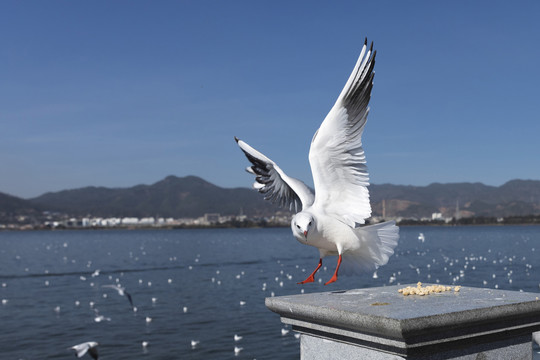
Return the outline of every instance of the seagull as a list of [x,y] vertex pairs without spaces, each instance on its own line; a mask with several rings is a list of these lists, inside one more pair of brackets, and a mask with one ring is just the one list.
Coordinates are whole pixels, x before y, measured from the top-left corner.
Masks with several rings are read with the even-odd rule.
[[87,342],[76,345],[70,348],[76,351],[76,355],[79,359],[80,358],[86,354],[88,351],[88,353],[93,359],[98,360],[98,354],[97,349],[98,343],[93,341],[89,341],[91,342]]
[[98,323],[104,321],[111,321],[111,318],[103,316],[104,315],[97,315],[95,316],[94,321]]
[[102,285],[103,288],[111,288],[117,291],[120,296],[126,296],[129,301],[133,311],[136,311],[136,307],[134,307],[131,295],[127,292],[124,290],[126,289],[118,285]]
[[338,255],[337,265],[333,275],[325,285],[335,282],[342,262],[345,273],[355,273],[359,271],[372,271],[385,264],[393,253],[399,237],[399,229],[393,220],[373,225],[365,225],[365,220],[371,216],[371,209],[368,190],[369,178],[361,137],[366,123],[369,110],[368,105],[373,84],[375,56],[372,43],[368,50],[366,37],[361,53],[349,78],[335,103],[312,139],[309,154],[309,161],[312,173],[315,193],[302,181],[288,176],[275,162],[243,141],[235,137],[236,142],[252,165],[245,170],[256,176],[254,188],[264,195],[266,199],[297,212],[292,218],[291,227],[294,236],[300,243],[310,245],[319,249],[319,263],[311,275],[299,284],[314,282],[314,276],[322,265],[323,258],[330,255]]
[[99,310],[98,309],[94,309],[95,314],[94,321],[98,323],[104,321],[111,321],[111,318],[107,317],[104,316],[99,314]]

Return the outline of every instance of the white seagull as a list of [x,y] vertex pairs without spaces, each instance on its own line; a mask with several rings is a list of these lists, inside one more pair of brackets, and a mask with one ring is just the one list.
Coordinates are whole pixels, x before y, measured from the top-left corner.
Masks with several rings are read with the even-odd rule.
[[136,307],[134,307],[131,295],[127,292],[124,290],[126,289],[118,285],[102,285],[103,288],[111,288],[117,291],[120,296],[126,296],[131,306],[133,311],[136,311]]
[[310,276],[299,284],[314,282],[314,275],[322,265],[322,259],[328,255],[338,255],[337,267],[332,277],[325,285],[335,282],[342,262],[344,273],[353,273],[357,270],[372,271],[379,266],[386,264],[393,253],[399,237],[399,229],[393,221],[367,226],[361,226],[371,215],[368,189],[369,179],[361,137],[366,123],[369,110],[368,105],[373,84],[375,56],[373,45],[368,49],[366,40],[354,69],[336,102],[313,137],[309,153],[309,160],[312,172],[315,194],[301,181],[286,175],[284,171],[273,161],[241,140],[235,137],[239,146],[253,165],[246,170],[257,177],[253,187],[265,195],[266,199],[299,212],[292,218],[291,225],[293,234],[298,241],[318,248],[320,253],[319,264]]
[[87,342],[76,345],[70,348],[76,351],[76,355],[79,359],[80,358],[86,354],[88,351],[88,353],[93,359],[98,360],[98,354],[97,349],[98,343],[93,341],[89,341],[91,342]]
[[107,317],[104,316],[99,314],[99,310],[98,309],[94,309],[95,314],[94,321],[98,323],[104,321],[111,321],[111,318]]
[[235,346],[234,349],[234,353],[236,357],[243,349],[243,347],[241,347]]

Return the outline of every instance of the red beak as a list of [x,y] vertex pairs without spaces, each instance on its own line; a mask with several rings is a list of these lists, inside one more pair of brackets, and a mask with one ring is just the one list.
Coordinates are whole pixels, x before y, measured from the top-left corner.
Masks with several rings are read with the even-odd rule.
[[305,236],[306,237],[307,237],[308,231],[307,230],[303,232]]

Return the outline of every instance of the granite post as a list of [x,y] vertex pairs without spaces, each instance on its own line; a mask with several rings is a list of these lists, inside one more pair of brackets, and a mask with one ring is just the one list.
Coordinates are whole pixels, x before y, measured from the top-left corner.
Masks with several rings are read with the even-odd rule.
[[293,330],[301,333],[300,349],[301,359],[371,359],[375,360],[402,359],[532,359],[532,333],[540,330],[540,294],[467,287],[461,287],[460,291],[449,291],[422,296],[418,295],[405,296],[397,291],[404,286],[383,287],[266,298],[266,307],[280,315],[283,323],[291,325]]

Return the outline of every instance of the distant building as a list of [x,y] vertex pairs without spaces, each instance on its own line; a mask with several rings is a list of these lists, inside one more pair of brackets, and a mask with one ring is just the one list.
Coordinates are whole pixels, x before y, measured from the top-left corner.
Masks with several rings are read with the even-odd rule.
[[205,213],[204,216],[203,222],[207,224],[219,223],[220,218],[220,214],[218,213]]
[[154,217],[146,217],[148,218],[143,218],[139,220],[138,225],[153,225],[155,224],[155,220]]
[[137,225],[139,221],[139,219],[135,217],[125,217],[121,219],[121,224],[124,225]]

